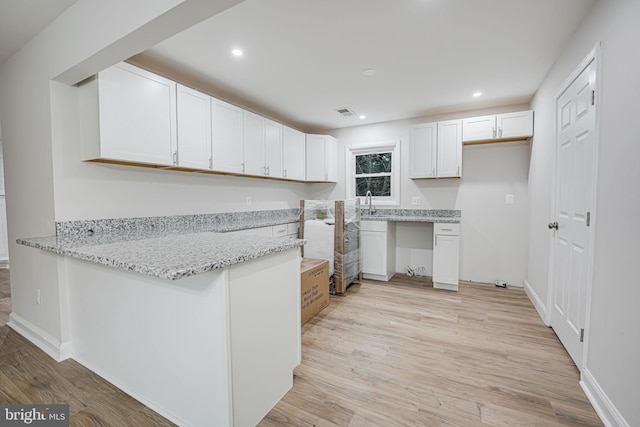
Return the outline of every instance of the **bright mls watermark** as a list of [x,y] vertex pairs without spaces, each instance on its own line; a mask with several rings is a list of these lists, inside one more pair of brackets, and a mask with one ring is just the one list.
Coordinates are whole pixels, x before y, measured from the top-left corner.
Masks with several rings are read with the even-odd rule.
[[69,427],[69,404],[63,404],[40,405],[32,404],[0,404],[0,426],[26,426],[24,425],[43,427]]

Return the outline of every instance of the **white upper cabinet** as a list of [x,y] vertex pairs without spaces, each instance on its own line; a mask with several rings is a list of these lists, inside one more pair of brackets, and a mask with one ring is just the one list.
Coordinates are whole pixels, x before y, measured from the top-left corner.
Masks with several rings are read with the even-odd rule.
[[337,140],[329,135],[324,135],[306,134],[306,181],[329,181],[333,182],[337,181]]
[[410,174],[411,178],[436,178],[437,127],[437,122],[414,125],[411,130],[410,151]]
[[451,120],[449,121],[437,122],[414,125],[411,129],[410,154],[410,175],[411,179],[428,178],[440,178],[461,177],[462,169],[462,120]]
[[462,157],[462,120],[449,120],[451,121],[438,122],[438,133],[437,154],[436,171],[438,178],[461,177]]
[[463,119],[463,140],[466,143],[483,142],[497,142],[501,140],[510,140],[525,139],[533,136],[533,110],[476,117]]
[[266,159],[265,150],[265,118],[245,110],[243,111],[244,147],[244,173],[251,175],[259,175],[266,176],[267,172],[265,160]]
[[497,123],[497,138],[507,139],[508,138],[527,138],[533,136],[533,113],[532,109],[527,111],[503,114],[499,114],[496,119]]
[[[266,119],[265,122],[265,146],[266,166],[267,176],[272,177],[281,178],[284,176],[283,167],[283,125],[274,121]],[[299,160],[304,164],[304,159]]]
[[243,127],[243,110],[240,108],[220,100],[212,98],[212,136],[213,170],[218,171],[236,173],[244,173]]
[[177,93],[178,157],[178,166],[188,168],[208,170],[212,168],[212,137],[211,114],[211,96],[178,84]]
[[465,142],[469,141],[488,140],[496,138],[496,116],[494,115],[475,117],[463,119],[463,141]]
[[325,174],[326,172],[325,180],[332,182],[338,182],[337,155],[337,139],[330,136],[326,136],[325,141]]
[[84,160],[105,159],[135,163],[163,165],[175,165],[177,160],[176,83],[172,81],[125,63],[120,63],[101,72],[95,78],[80,86],[80,107],[81,130],[83,138],[82,156]]
[[282,125],[278,123],[248,111],[244,111],[244,154],[245,174],[265,176],[279,178],[283,177],[282,158]]
[[305,155],[305,134],[289,127],[283,126],[282,132],[283,138],[283,177],[293,180],[305,180],[306,178],[305,168],[306,164]]

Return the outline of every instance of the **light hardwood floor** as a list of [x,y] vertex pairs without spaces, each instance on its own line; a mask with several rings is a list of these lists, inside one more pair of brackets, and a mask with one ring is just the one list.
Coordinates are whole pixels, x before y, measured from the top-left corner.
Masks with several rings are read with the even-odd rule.
[[[578,372],[551,329],[545,327],[521,289],[498,289],[489,285],[461,283],[459,293],[434,290],[429,282],[396,276],[390,283],[367,281],[352,286],[345,296],[332,297],[330,306],[303,327],[303,361],[296,371],[294,387],[262,421],[259,426],[386,426],[602,426],[578,384]],[[0,327],[0,403],[70,403],[72,426],[168,426],[172,424],[72,360],[57,363],[5,325]]]
[[434,289],[428,280],[416,281],[397,274],[390,283],[367,281],[351,287],[344,297],[332,297],[330,306],[303,327],[302,364],[296,370],[295,385],[262,422],[259,426],[451,426],[598,426],[602,425],[579,385],[579,373],[552,330],[544,325],[522,289],[504,289],[484,284],[461,283],[459,293]]

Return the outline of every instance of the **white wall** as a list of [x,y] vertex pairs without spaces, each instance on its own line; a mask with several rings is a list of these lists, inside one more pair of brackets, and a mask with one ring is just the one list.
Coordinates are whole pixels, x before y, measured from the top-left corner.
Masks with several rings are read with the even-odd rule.
[[[523,286],[527,255],[527,231],[528,208],[527,180],[530,148],[528,142],[521,142],[464,146],[463,151],[463,179],[421,180],[409,180],[409,148],[410,128],[412,124],[512,111],[527,110],[527,104],[506,107],[434,116],[333,130],[331,134],[338,138],[339,183],[331,194],[331,198],[345,198],[345,146],[390,140],[401,140],[401,208],[413,208],[412,199],[415,195],[421,198],[420,209],[462,209],[461,236],[461,279],[492,283],[499,279],[507,281],[511,286]],[[397,272],[406,272],[405,266],[424,267],[431,275],[432,225],[422,225],[422,230],[417,229],[415,225],[397,224]],[[514,194],[515,203],[508,206],[504,204],[506,194]]]
[[577,65],[598,42],[602,42],[598,102],[599,113],[598,136],[597,206],[593,220],[595,230],[593,279],[589,322],[586,329],[585,365],[582,370],[582,379],[607,425],[640,426],[640,407],[637,403],[639,379],[640,341],[638,331],[640,323],[640,288],[637,284],[640,205],[640,169],[637,165],[640,154],[636,122],[640,114],[640,105],[637,101],[637,89],[640,85],[640,58],[637,53],[640,42],[640,2],[628,0],[600,0],[583,23],[540,87],[532,103],[537,115],[530,169],[531,218],[529,256],[527,276],[529,291],[545,313],[549,291],[548,268],[550,234],[545,231],[546,224],[553,219],[551,194],[554,157],[554,96]]
[[[102,2],[79,0],[17,53],[0,67],[0,117],[2,124],[5,164],[7,210],[10,246],[13,316],[35,331],[42,347],[55,354],[68,339],[65,277],[57,256],[15,244],[17,237],[54,235],[54,221],[72,216],[72,204],[86,197],[94,204],[98,199],[92,188],[84,188],[72,197],[67,193],[80,188],[67,189],[65,173],[60,169],[69,165],[61,161],[60,144],[64,144],[64,137],[52,119],[65,115],[60,104],[63,90],[51,89],[52,79],[73,83],[134,54],[230,6],[240,0],[223,0],[215,2],[202,2],[195,0],[164,0],[131,3],[125,0]],[[120,200],[110,198],[111,194],[103,191],[99,209],[112,209]],[[36,304],[36,288],[41,290],[41,304]],[[95,212],[99,208],[83,206],[83,212]],[[153,180],[153,175],[141,179]],[[55,136],[51,127],[57,127]]]

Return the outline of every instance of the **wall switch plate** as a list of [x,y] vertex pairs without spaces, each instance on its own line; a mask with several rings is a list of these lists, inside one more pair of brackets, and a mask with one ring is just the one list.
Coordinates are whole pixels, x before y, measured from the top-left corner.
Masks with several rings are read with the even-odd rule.
[[421,200],[420,196],[414,196],[412,199],[412,205],[421,205]]
[[505,198],[505,204],[508,205],[513,205],[514,203],[514,194],[507,194]]
[[246,206],[251,206],[252,204],[252,198],[249,196],[247,196],[246,199]]

